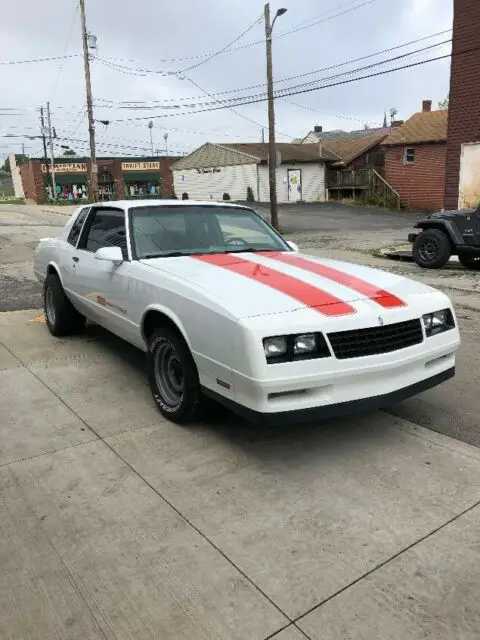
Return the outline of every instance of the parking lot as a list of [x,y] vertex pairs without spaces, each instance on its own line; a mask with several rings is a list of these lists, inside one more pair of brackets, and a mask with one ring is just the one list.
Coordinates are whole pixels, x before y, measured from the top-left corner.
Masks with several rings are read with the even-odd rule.
[[89,327],[84,336],[59,340],[48,335],[40,310],[40,292],[31,274],[31,251],[38,237],[58,233],[66,218],[62,213],[7,207],[0,214],[0,277],[3,287],[0,323],[0,639],[128,639],[369,640],[478,639],[480,624],[480,478],[478,309],[477,276],[453,266],[436,273],[421,272],[413,265],[382,262],[369,253],[373,247],[403,240],[411,220],[402,215],[373,212],[331,206],[281,211],[281,223],[287,235],[310,251],[393,269],[443,288],[456,302],[463,340],[456,379],[391,409],[323,423],[270,429],[248,424],[224,411],[208,422],[183,428],[164,421],[152,402],[145,374],[143,354],[96,327]]

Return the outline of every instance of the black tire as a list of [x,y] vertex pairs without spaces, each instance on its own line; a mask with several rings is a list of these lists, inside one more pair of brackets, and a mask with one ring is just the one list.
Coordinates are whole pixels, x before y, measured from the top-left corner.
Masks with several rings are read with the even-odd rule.
[[459,260],[462,265],[463,266],[468,269],[473,270],[480,270],[480,257],[475,257],[464,255],[459,254]]
[[160,412],[169,420],[178,424],[185,424],[199,418],[202,412],[200,386],[197,368],[189,349],[183,338],[174,331],[168,328],[158,328],[149,337],[148,346],[147,363],[149,383],[154,400]]
[[443,267],[449,260],[451,255],[451,247],[450,240],[446,234],[438,229],[427,229],[420,233],[415,240],[413,247],[413,256],[417,265],[424,268],[431,269],[435,269]]
[[47,327],[52,335],[59,337],[71,335],[82,332],[85,328],[86,318],[75,309],[65,294],[64,290],[58,275],[54,274],[48,274],[45,280],[43,297],[44,299],[44,310]]

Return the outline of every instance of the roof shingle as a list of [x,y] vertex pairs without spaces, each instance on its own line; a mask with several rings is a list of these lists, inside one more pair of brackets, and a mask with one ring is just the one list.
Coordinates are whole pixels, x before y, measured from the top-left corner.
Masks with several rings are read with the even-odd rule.
[[321,142],[323,148],[334,154],[338,164],[342,164],[347,165],[359,156],[383,141],[388,135],[384,132],[380,132],[361,136],[346,140],[331,140]]
[[387,137],[382,144],[387,145],[398,145],[415,144],[439,142],[446,142],[447,138],[448,111],[444,110],[427,112],[420,112],[416,113],[401,126],[394,129],[390,136]]

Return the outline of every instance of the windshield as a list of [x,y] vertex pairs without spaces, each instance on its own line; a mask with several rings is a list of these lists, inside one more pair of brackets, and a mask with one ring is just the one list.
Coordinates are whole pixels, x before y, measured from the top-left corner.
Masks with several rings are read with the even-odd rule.
[[159,257],[212,253],[225,253],[249,251],[290,251],[286,242],[250,209],[204,205],[158,206],[132,207],[130,211],[132,246],[133,254],[137,259]]

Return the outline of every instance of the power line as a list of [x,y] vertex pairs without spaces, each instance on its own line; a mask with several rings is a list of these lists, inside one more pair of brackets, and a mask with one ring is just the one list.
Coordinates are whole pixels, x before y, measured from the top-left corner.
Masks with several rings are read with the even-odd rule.
[[191,71],[205,64],[206,64],[219,55],[230,49],[233,45],[239,41],[257,25],[261,23],[263,19],[263,14],[261,14],[259,18],[238,36],[224,47],[218,51],[201,61],[176,73],[184,73],[188,71]]
[[[265,129],[266,125],[261,124],[242,114],[235,110],[230,106],[226,106],[231,112],[245,120],[250,122],[262,129]],[[188,81],[190,82],[200,90],[204,92],[207,96],[212,97],[210,93],[190,78],[185,76]],[[293,139],[294,137],[290,135],[277,130],[280,135]],[[222,104],[222,101],[214,100],[214,102],[218,104]]]
[[50,93],[49,101],[53,96],[57,87],[64,65],[69,44],[70,44],[73,29],[77,15],[79,7],[79,3],[77,0],[68,34],[63,53],[56,78],[53,88]]
[[[370,58],[397,50],[444,34],[452,31],[452,29],[448,29],[419,38],[396,46],[381,50],[359,57],[331,65],[311,71],[302,73],[276,80],[275,84],[281,83],[312,75],[362,61]],[[132,109],[155,109],[157,104],[172,102],[178,102],[178,99],[172,98],[162,100],[142,101],[122,101],[118,102],[100,98],[96,98],[100,101],[113,104],[120,105],[119,108]],[[259,84],[217,92],[210,93],[212,97],[240,92],[258,88],[265,87],[265,82]],[[184,97],[183,100],[199,100],[202,96],[196,96]],[[108,105],[97,105],[98,108],[108,108]],[[137,106],[143,104],[148,105],[144,107]]]
[[[164,76],[177,75],[182,71],[166,70],[156,70],[131,67],[124,65],[118,65],[111,62],[115,58],[96,57],[96,60],[103,64],[128,75],[137,75],[142,76],[151,74]],[[282,32],[273,37],[276,39],[316,26],[357,10],[379,0],[365,0],[365,1],[338,13],[321,19],[316,19],[307,24],[301,23],[290,30]],[[189,57],[168,59],[159,61],[160,62],[167,62],[184,61],[190,59],[206,58],[210,59],[224,53],[228,54],[243,50],[260,44],[264,44],[264,38],[241,46],[233,48],[226,47],[223,51]],[[320,17],[326,16],[336,9],[332,9],[321,14]],[[345,7],[344,3],[337,8]],[[350,2],[345,4],[352,4]]]
[[81,52],[76,54],[72,54],[52,57],[39,58],[33,59],[22,60],[10,61],[0,61],[0,65],[8,65],[27,64],[32,63],[53,61],[71,58],[78,57],[82,56]]
[[[420,66],[429,63],[480,50],[480,46],[452,54],[451,53],[439,56],[389,69],[345,80],[341,80],[320,86],[297,90],[289,91],[287,88],[285,95],[280,97],[286,97],[310,92],[351,83],[357,81],[384,75],[401,70]],[[216,111],[229,107],[225,105],[204,109],[170,114],[150,116],[150,119],[157,118],[162,118],[195,114]],[[258,98],[248,99],[236,105],[237,107],[266,101],[266,97],[263,96]],[[146,118],[131,118],[123,120],[116,120],[113,122],[125,122],[135,120],[143,120]]]
[[[450,42],[450,39],[442,42],[431,45],[403,54],[367,65],[350,70],[342,73],[295,85],[282,89],[276,90],[275,97],[281,97],[286,92],[304,89],[308,87],[363,71],[387,64],[425,51]],[[175,109],[201,107],[209,107],[215,104],[222,104],[225,108],[258,102],[265,100],[266,96],[265,92],[261,93],[222,100],[217,100],[205,90],[202,91],[213,98],[213,102],[205,102],[184,104],[180,104],[165,106],[158,106],[157,109]],[[133,120],[148,120],[152,118],[156,118],[167,117],[167,115],[154,114],[154,115],[112,120],[112,122],[119,122]],[[202,90],[199,86],[190,79],[186,78],[191,82]],[[171,115],[182,115],[181,111],[180,113]],[[287,95],[292,95],[292,93],[287,93]]]

